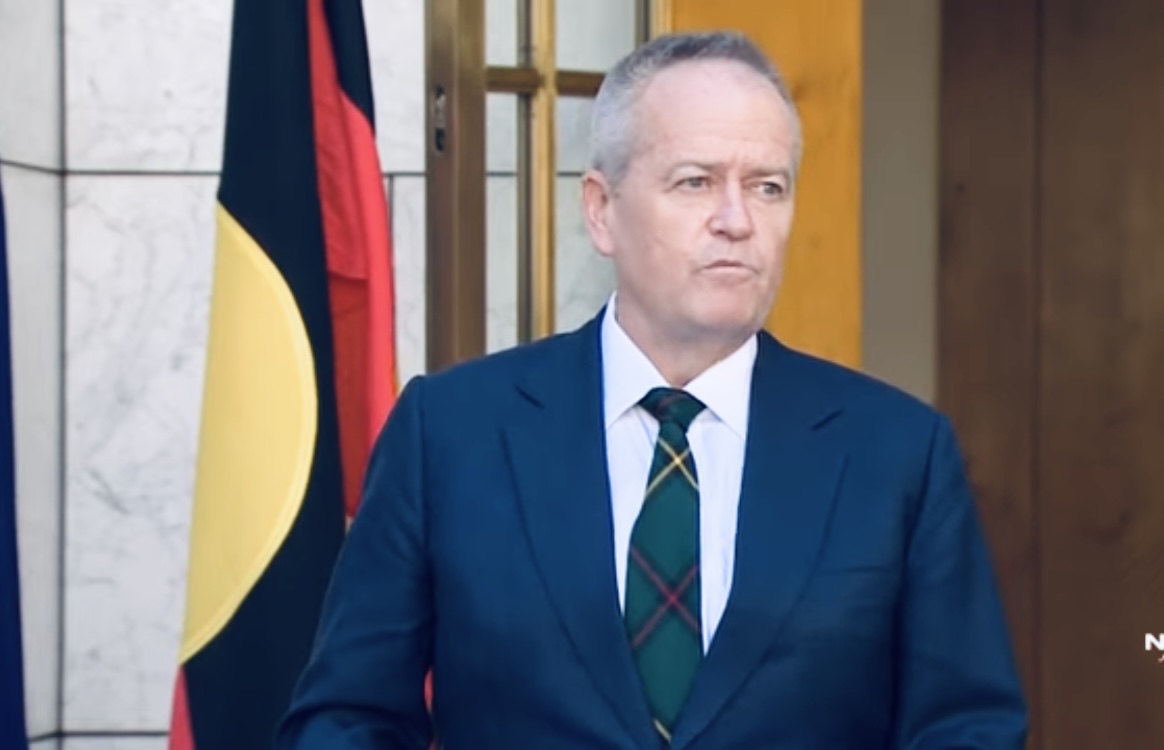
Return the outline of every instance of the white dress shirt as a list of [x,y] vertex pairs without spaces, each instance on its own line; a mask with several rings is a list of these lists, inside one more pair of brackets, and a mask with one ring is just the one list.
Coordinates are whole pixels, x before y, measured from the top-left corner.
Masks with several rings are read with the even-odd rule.
[[[708,648],[726,606],[732,583],[738,506],[744,462],[752,372],[758,343],[754,335],[743,346],[696,377],[684,389],[708,407],[694,419],[687,433],[698,476],[700,492],[701,609],[704,651]],[[612,294],[602,322],[601,336],[607,459],[613,514],[615,560],[620,604],[625,608],[627,565],[631,533],[644,499],[659,423],[637,403],[653,387],[668,387],[668,383],[616,320],[616,298]]]

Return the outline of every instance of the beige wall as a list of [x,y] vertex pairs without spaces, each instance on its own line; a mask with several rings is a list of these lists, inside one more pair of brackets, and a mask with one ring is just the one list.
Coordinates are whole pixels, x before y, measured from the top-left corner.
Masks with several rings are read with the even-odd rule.
[[863,369],[932,403],[936,393],[936,270],[938,247],[938,121],[940,46],[940,3],[936,0],[865,0],[864,62],[863,227]]

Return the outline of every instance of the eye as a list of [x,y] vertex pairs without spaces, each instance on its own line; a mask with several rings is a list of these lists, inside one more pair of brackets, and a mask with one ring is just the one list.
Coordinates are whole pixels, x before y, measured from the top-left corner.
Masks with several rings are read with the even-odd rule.
[[681,179],[678,183],[679,188],[698,190],[707,187],[710,183],[710,179],[706,176],[692,176]]
[[782,182],[772,181],[764,181],[756,184],[756,189],[762,194],[767,197],[779,198],[785,196],[787,192],[787,188]]

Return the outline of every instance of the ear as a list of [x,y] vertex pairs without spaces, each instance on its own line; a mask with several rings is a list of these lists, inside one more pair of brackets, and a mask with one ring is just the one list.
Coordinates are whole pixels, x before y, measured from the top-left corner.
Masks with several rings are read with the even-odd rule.
[[613,256],[614,244],[610,225],[611,219],[611,205],[613,197],[613,191],[605,176],[597,170],[589,170],[583,175],[582,196],[582,211],[592,243],[598,252],[605,257]]

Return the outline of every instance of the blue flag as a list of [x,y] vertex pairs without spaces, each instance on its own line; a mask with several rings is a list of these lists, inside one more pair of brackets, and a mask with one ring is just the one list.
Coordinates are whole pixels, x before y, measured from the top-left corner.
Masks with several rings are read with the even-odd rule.
[[27,748],[23,687],[23,669],[15,507],[13,416],[6,241],[3,194],[0,189],[0,749],[15,750]]

